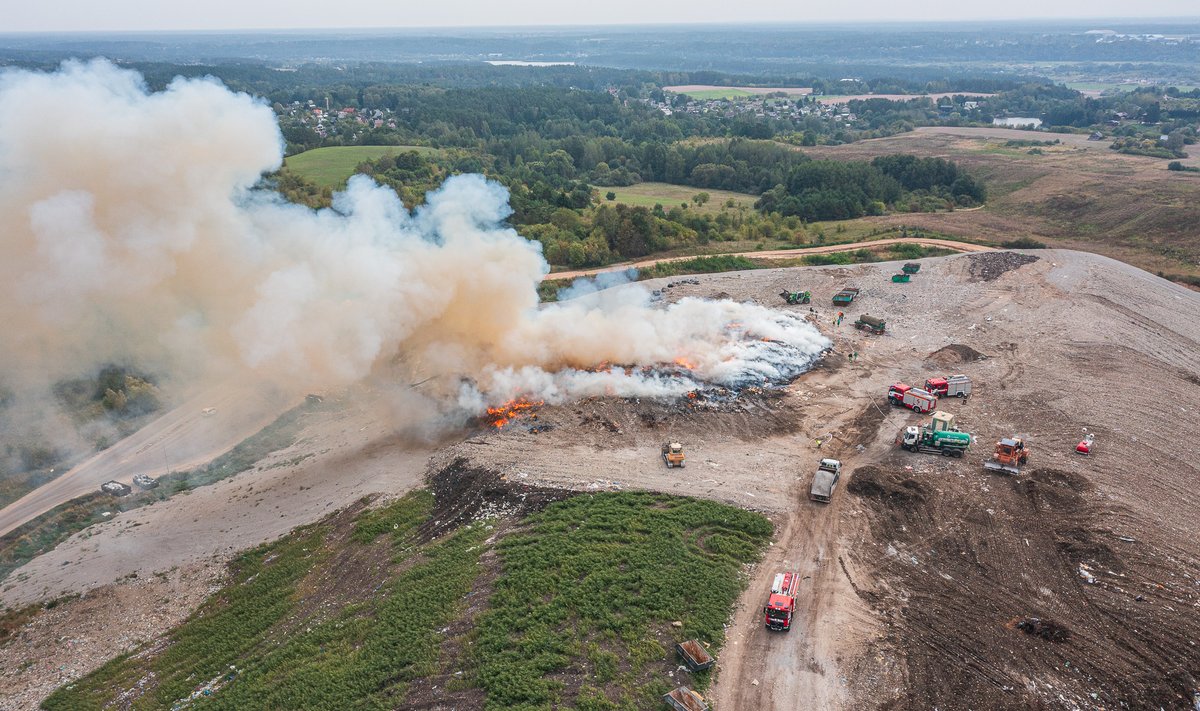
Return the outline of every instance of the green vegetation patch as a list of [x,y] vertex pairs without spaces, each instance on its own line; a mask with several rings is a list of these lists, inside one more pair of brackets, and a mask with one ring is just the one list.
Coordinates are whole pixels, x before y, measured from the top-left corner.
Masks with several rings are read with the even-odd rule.
[[210,682],[216,683],[236,675],[231,666],[261,643],[263,636],[271,627],[284,619],[294,606],[293,594],[297,581],[322,558],[321,540],[327,531],[319,526],[296,531],[277,542],[259,547],[240,556],[233,563],[234,581],[206,601],[189,621],[169,635],[167,647],[155,656],[121,655],[78,682],[59,689],[42,703],[47,711],[102,708],[124,691],[135,689],[140,682],[147,682],[145,692],[133,701],[133,709],[169,708],[175,700],[187,698],[198,687]]
[[691,274],[714,273],[758,269],[761,265],[743,256],[731,255],[720,255],[716,256],[704,256],[679,261],[663,262],[639,270],[639,280],[668,277],[684,274]]
[[[672,643],[695,637],[718,648],[724,640],[723,625],[743,586],[742,565],[755,559],[773,532],[770,522],[761,515],[712,502],[639,492],[580,496],[551,505],[529,519],[529,529],[504,537],[499,547],[504,572],[495,585],[490,608],[477,620],[474,656],[478,683],[487,693],[486,709],[545,709],[573,706],[590,709],[633,709],[657,707],[657,696],[676,684],[663,673],[674,667]],[[703,687],[708,681],[704,672],[692,684]],[[671,628],[671,621],[681,621],[682,628]]]
[[[120,657],[78,682],[59,690],[43,704],[48,710],[101,708],[117,699],[131,701],[134,709],[170,708],[187,699],[192,709],[391,709],[402,703],[409,682],[435,673],[439,667],[440,630],[459,613],[461,601],[475,584],[488,527],[478,524],[465,526],[440,540],[419,546],[415,535],[432,511],[432,495],[420,490],[385,507],[360,514],[345,537],[334,534],[337,517],[239,557],[234,581],[208,600],[185,624],[170,634],[162,650]],[[300,610],[302,579],[328,582],[332,571],[347,573],[344,562],[370,546],[383,546],[399,570],[378,591],[354,590],[350,600],[330,601],[335,610],[322,619],[318,610]]]
[[284,168],[321,188],[331,188],[336,189],[342,187],[353,174],[360,163],[403,152],[414,151],[425,154],[436,153],[436,149],[420,146],[330,146],[310,150],[288,157],[285,161]]
[[[595,186],[605,202],[615,202],[633,206],[652,208],[658,205],[667,210],[677,206],[688,205],[688,209],[696,210],[704,214],[715,214],[724,209],[743,207],[751,209],[757,199],[756,195],[726,190],[694,188],[694,187],[657,182],[646,182],[624,187],[609,187]],[[607,197],[611,193],[613,198]]]

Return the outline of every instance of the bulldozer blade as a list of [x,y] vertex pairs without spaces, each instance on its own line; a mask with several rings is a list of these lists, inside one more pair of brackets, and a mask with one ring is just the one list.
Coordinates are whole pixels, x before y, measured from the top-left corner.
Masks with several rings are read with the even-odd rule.
[[1014,466],[1001,464],[1001,463],[993,461],[984,461],[984,467],[993,471],[998,471],[1010,474],[1017,475],[1021,474],[1021,468]]

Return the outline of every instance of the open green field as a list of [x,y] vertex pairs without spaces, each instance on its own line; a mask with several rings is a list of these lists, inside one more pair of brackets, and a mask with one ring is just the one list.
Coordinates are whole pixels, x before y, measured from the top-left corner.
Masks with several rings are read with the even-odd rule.
[[[757,196],[724,190],[706,189],[655,182],[646,182],[626,187],[608,187],[596,186],[601,196],[601,204],[615,202],[628,205],[652,208],[657,204],[661,204],[666,211],[687,202],[689,209],[694,209],[704,213],[716,213],[725,208],[727,202],[733,199],[735,207],[753,208]],[[710,196],[708,202],[697,207],[692,201],[693,197],[703,192]],[[608,201],[604,196],[610,191],[616,194],[615,201]]]
[[313,183],[320,187],[337,189],[343,186],[361,162],[409,151],[415,151],[426,154],[438,152],[434,149],[422,146],[335,146],[318,148],[294,155],[285,159],[284,168]]
[[[183,625],[54,692],[41,706],[48,711],[95,709],[312,709],[465,708],[546,710],[568,708],[626,711],[657,707],[660,695],[682,683],[704,689],[710,672],[680,673],[673,643],[695,637],[718,651],[724,640],[724,624],[745,583],[744,565],[757,560],[773,531],[771,523],[759,514],[708,501],[641,492],[565,495],[513,490],[500,494],[498,476],[483,470],[444,470],[432,493],[421,489],[381,508],[364,510],[365,501],[239,556],[231,564],[230,582],[212,595]],[[475,489],[520,510],[506,518],[471,521],[479,513],[458,509]],[[5,621],[8,627],[39,612],[24,609]],[[549,496],[536,504],[525,497]],[[451,528],[454,517],[468,522]]]
[[731,88],[725,89],[716,89],[694,90],[686,92],[685,95],[693,99],[706,100],[729,99],[736,99],[749,97],[755,95],[750,92],[741,89]]

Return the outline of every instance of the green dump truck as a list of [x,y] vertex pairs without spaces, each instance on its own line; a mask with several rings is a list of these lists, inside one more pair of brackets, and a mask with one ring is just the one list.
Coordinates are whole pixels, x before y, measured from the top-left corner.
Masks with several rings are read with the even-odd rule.
[[911,279],[910,274],[903,273],[891,276],[891,281],[894,283],[908,283]]
[[911,262],[903,265],[902,270],[905,274],[915,274],[919,272],[922,266],[919,263]]
[[937,430],[929,426],[909,426],[903,431],[900,441],[900,446],[907,451],[941,455],[961,458],[971,444],[972,437],[970,433],[953,430]]
[[881,335],[885,333],[886,325],[886,320],[871,316],[867,314],[862,314],[854,323],[855,328],[869,332],[876,335]]

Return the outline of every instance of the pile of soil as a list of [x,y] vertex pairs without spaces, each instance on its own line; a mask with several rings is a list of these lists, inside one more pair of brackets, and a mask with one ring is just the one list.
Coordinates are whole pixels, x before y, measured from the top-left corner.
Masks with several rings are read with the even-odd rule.
[[969,255],[969,272],[972,281],[994,281],[1007,272],[1017,269],[1025,265],[1039,261],[1039,257],[1020,253],[1003,251],[1004,252],[992,252],[974,253]]
[[1087,478],[1064,471],[1040,469],[1014,480],[910,471],[914,459],[893,456],[878,466],[859,467],[847,488],[867,508],[877,551],[859,561],[887,585],[859,593],[884,619],[888,652],[904,659],[903,691],[884,708],[1189,708],[1200,672],[1200,652],[1191,641],[1200,635],[1198,562],[1176,550],[1159,548],[1142,541],[1127,543],[1108,527],[1125,519],[1129,512],[1099,496]]
[[457,458],[444,468],[428,476],[429,487],[434,496],[434,508],[429,522],[422,527],[420,535],[423,540],[431,540],[462,524],[479,517],[500,515],[520,517],[540,510],[551,503],[568,498],[578,493],[570,490],[532,485],[508,480],[495,471],[470,465],[465,458]]
[[929,354],[928,359],[941,365],[947,366],[966,363],[970,363],[985,359],[989,357],[968,346],[961,344],[951,344]]

